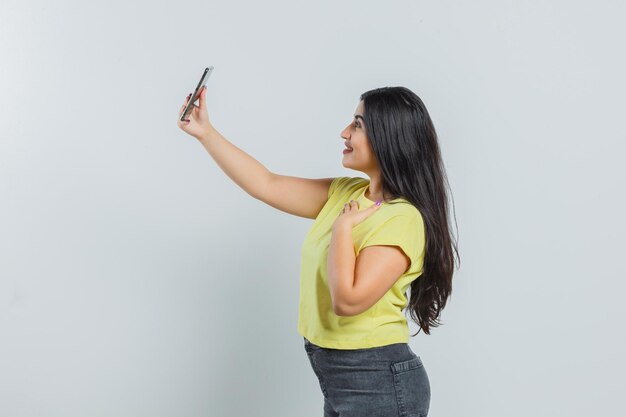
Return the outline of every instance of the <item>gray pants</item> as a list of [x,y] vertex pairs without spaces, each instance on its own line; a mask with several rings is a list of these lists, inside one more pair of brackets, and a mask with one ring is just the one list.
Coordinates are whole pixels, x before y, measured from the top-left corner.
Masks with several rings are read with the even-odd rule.
[[318,379],[324,399],[324,417],[427,417],[430,401],[430,386],[428,376],[420,357],[415,354],[407,343],[398,343],[379,347],[347,350],[325,348],[315,345],[304,337],[304,346],[313,369]]

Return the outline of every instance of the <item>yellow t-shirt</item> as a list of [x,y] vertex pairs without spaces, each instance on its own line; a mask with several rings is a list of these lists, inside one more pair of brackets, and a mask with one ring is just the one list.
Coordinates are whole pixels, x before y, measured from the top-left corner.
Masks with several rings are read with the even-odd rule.
[[411,260],[411,266],[384,295],[381,299],[367,310],[355,316],[339,316],[334,313],[327,280],[327,260],[333,225],[344,205],[352,199],[358,201],[360,211],[376,203],[364,197],[370,180],[358,177],[338,177],[331,183],[328,200],[305,237],[301,250],[301,264],[298,333],[318,346],[337,349],[354,349],[375,347],[396,343],[409,343],[409,330],[407,320],[402,311],[408,303],[406,293],[412,281],[422,274],[425,245],[425,230],[422,216],[417,208],[405,199],[399,198],[383,204],[371,215],[352,229],[352,234],[356,257],[366,246],[379,245],[398,245]]

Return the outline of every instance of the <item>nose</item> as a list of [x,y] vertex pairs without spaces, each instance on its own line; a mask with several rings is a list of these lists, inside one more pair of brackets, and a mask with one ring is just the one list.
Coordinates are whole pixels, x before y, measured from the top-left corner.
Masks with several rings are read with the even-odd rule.
[[349,136],[348,134],[349,130],[349,126],[348,126],[341,132],[340,136],[344,139],[349,140]]

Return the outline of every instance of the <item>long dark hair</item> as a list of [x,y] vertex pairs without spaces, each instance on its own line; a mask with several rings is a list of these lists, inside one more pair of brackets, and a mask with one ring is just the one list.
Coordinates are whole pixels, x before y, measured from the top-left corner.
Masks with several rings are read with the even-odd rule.
[[381,171],[383,193],[393,199],[402,198],[414,205],[420,212],[424,221],[426,238],[423,273],[411,283],[410,298],[407,307],[412,318],[426,334],[430,335],[430,326],[438,327],[440,323],[438,319],[451,294],[455,252],[460,265],[457,242],[453,241],[448,222],[448,194],[449,184],[442,159],[436,132],[429,114],[423,102],[414,92],[404,87],[385,87],[364,92],[360,98],[364,103],[364,122],[368,138]]

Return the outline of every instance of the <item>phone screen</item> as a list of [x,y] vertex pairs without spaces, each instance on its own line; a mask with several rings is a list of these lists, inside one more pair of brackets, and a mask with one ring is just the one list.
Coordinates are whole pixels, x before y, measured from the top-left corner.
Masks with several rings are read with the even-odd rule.
[[214,68],[213,66],[208,66],[204,71],[201,77],[199,82],[194,91],[192,96],[188,102],[181,116],[180,122],[186,119],[187,114],[196,100],[198,99],[199,92],[201,88],[205,85]]

